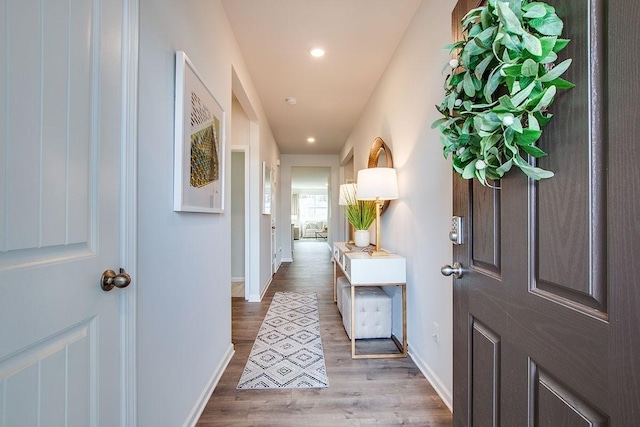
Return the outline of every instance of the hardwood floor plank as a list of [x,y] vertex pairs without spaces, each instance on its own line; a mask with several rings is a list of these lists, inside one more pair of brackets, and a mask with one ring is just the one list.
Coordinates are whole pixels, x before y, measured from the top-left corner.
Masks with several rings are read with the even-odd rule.
[[[331,251],[325,242],[295,242],[294,263],[284,263],[274,277],[262,303],[249,303],[241,298],[232,298],[232,337],[236,352],[206,407],[197,425],[201,427],[222,426],[272,426],[277,427],[298,426],[393,426],[402,425],[425,426],[452,426],[452,414],[410,358],[384,359],[350,359],[350,343],[342,325],[342,320],[333,299]],[[280,291],[317,292],[322,341],[330,387],[323,389],[253,390],[235,390],[260,327],[274,294]],[[378,343],[372,345],[387,345]]]

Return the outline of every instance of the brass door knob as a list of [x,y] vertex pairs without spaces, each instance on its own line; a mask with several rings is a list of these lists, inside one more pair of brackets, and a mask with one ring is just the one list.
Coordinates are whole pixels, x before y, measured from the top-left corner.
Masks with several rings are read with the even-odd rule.
[[120,288],[124,288],[128,286],[131,282],[131,278],[129,274],[127,274],[123,268],[120,268],[120,273],[116,274],[114,270],[107,270],[102,274],[100,283],[102,290],[106,291],[110,291],[115,287]]

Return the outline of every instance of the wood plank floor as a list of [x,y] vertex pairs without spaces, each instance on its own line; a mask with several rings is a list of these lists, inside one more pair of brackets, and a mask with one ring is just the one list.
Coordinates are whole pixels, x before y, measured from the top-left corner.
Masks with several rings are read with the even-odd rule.
[[[248,303],[241,298],[233,298],[233,322],[232,337],[236,352],[206,407],[197,425],[201,427],[220,426],[365,426],[373,425],[394,426],[404,425],[423,426],[452,426],[451,413],[410,358],[352,360],[350,356],[350,343],[343,328],[341,318],[333,299],[331,252],[325,242],[313,242],[295,241],[294,263],[284,263],[274,277],[262,303]],[[312,291],[317,293],[323,346],[329,382],[329,388],[309,390],[235,390],[254,340],[274,294],[279,291]]]

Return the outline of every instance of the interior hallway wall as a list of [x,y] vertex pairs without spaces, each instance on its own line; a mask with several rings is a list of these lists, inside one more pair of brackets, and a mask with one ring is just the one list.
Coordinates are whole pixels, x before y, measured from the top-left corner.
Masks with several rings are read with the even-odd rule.
[[[448,235],[452,210],[452,178],[450,161],[443,158],[437,130],[431,130],[431,123],[439,117],[434,105],[439,103],[444,95],[442,65],[450,59],[447,52],[442,49],[451,39],[451,12],[455,4],[454,0],[423,1],[411,24],[343,150],[340,157],[342,162],[353,148],[356,170],[366,168],[369,150],[375,137],[381,136],[391,149],[398,177],[399,200],[392,202],[382,219],[382,246],[407,258],[408,334],[410,354],[450,407],[452,403],[452,279],[440,275],[440,265],[451,262],[452,250]],[[434,323],[439,325],[439,343],[432,338]]]
[[[231,337],[230,187],[232,83],[232,68],[236,71],[260,123],[260,143],[270,157],[278,150],[243,62],[224,9],[219,0],[188,2],[180,0],[140,0],[140,11],[138,197],[138,275],[134,284],[138,290],[138,324],[137,335],[138,375],[137,380],[138,426],[182,426],[193,425],[233,352]],[[185,51],[226,113],[224,158],[225,212],[221,214],[179,213],[173,211],[174,98],[175,53],[178,49]],[[251,154],[260,157],[260,149]]]

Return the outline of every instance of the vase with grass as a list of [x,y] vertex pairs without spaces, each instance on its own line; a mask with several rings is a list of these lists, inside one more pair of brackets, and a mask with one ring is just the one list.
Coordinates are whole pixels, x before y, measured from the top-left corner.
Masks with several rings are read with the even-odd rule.
[[365,247],[369,245],[370,241],[370,236],[368,230],[375,219],[376,213],[375,201],[371,201],[357,200],[356,194],[346,194],[345,215],[350,224],[354,227],[355,231],[354,242],[357,247]]

